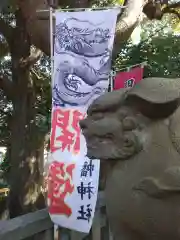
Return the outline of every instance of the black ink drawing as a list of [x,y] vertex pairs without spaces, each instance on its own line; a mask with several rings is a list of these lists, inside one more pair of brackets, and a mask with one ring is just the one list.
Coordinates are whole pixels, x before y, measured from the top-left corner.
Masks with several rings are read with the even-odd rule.
[[[93,98],[99,96],[107,90],[107,87],[104,81],[108,81],[108,76],[110,68],[111,52],[108,48],[110,37],[110,29],[105,29],[101,28],[102,23],[96,25],[88,21],[84,21],[73,18],[69,18],[56,26],[55,41],[55,51],[59,56],[59,60],[57,69],[55,69],[55,76],[53,84],[53,106],[63,106],[67,104],[76,106],[90,104]],[[90,64],[90,59],[94,59],[96,68]]]
[[[80,55],[88,57],[96,57],[101,56],[106,52],[108,44],[108,42],[110,38],[110,30],[108,29],[104,29],[98,26],[102,25],[102,23],[98,24],[93,24],[92,22],[85,20],[83,21],[76,18],[68,18],[67,20],[62,23],[61,23],[56,26],[55,41],[55,52],[61,54],[62,51],[69,51],[77,54]],[[72,27],[72,26],[76,26],[77,27]]]
[[87,177],[89,175],[91,178],[92,176],[92,174],[94,170],[94,163],[93,165],[92,161],[91,159],[89,163],[86,161],[85,161],[83,166],[81,170],[81,177]]
[[104,81],[108,79],[108,75],[107,72],[103,72],[99,70],[94,69],[85,58],[80,57],[71,53],[61,53],[60,58],[59,66],[56,70],[55,74],[55,78],[53,86],[53,106],[62,106],[66,103],[73,105],[84,105],[89,102],[89,100],[96,94],[101,95],[106,89],[99,85],[98,87],[98,82]]
[[89,203],[86,207],[86,210],[84,205],[80,206],[80,210],[78,211],[79,215],[77,217],[78,220],[84,220],[89,222],[92,216],[92,209],[90,204]]
[[91,182],[88,183],[88,185],[84,185],[84,182],[81,182],[80,186],[77,186],[77,191],[79,195],[80,193],[81,199],[82,200],[84,199],[84,195],[87,195],[88,199],[92,199],[91,198],[94,193],[93,192],[94,187],[92,185],[91,187]]

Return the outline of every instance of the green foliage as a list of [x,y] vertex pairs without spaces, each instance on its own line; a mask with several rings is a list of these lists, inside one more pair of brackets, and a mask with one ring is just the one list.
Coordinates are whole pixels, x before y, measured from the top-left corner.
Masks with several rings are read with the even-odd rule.
[[[157,35],[149,37],[145,37],[138,45],[134,45],[134,47],[131,43],[127,43],[125,47],[121,51],[119,55],[114,64],[115,71],[118,71],[124,67],[124,66],[128,66],[147,61],[148,65],[145,68],[144,76],[146,77],[150,76],[155,77],[169,77],[175,78],[180,77],[180,73],[179,69],[180,65],[180,41],[179,37],[174,35],[170,32],[165,34],[163,28]],[[158,30],[156,28],[154,31]]]
[[117,4],[117,0],[99,0],[101,1],[97,0],[92,0],[91,2],[92,6],[96,7],[99,6],[97,7],[102,7],[111,6]]
[[36,104],[35,106],[37,111],[36,112],[36,125],[38,129],[39,132],[46,133],[48,132],[50,128],[51,116],[51,89],[50,64],[50,60],[47,56],[43,56],[40,60],[33,68],[31,72],[32,73],[32,77],[34,84],[36,96]]
[[[0,170],[4,172],[5,173],[9,171],[10,167],[10,165],[9,160],[6,154],[4,154],[4,158],[1,164],[0,165]],[[1,185],[0,187],[1,189]]]
[[[36,99],[35,104],[35,116],[32,120],[35,124],[34,138],[38,138],[44,135],[50,131],[51,109],[51,88],[50,81],[51,83],[50,74],[50,59],[44,55],[30,70],[30,85],[33,85],[33,91],[35,95]],[[10,99],[7,98],[4,92],[0,88],[0,147],[3,146],[8,148],[10,142],[11,136],[11,132],[10,128],[12,119],[13,109],[13,105]],[[12,82],[12,75],[11,68],[12,66],[11,57],[9,53],[9,49],[6,42],[0,31],[0,76],[6,75]],[[0,17],[4,19],[8,24],[15,26],[15,19],[13,13],[8,13],[8,9],[2,11]],[[4,172],[8,172],[10,168],[10,161],[8,153],[4,155],[4,159],[0,166],[0,170]]]

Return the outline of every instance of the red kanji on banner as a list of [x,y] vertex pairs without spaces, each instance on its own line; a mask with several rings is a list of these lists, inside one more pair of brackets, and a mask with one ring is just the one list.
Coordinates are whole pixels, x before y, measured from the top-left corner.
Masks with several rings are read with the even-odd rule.
[[[53,112],[52,121],[51,142],[51,152],[53,152],[59,149],[63,152],[66,148],[69,152],[72,151],[78,153],[80,150],[80,132],[79,121],[83,119],[84,115],[80,112],[77,110],[69,110],[55,109]],[[57,137],[57,131],[58,127],[61,131],[58,135]]]
[[83,116],[81,112],[80,114],[80,112],[76,110],[77,111],[74,111],[73,115],[72,126],[74,130],[75,130],[77,134],[76,136],[76,140],[74,146],[74,150],[75,152],[79,152],[80,150],[80,132],[79,121],[83,119]]
[[53,162],[49,169],[48,186],[48,201],[49,213],[58,215],[56,214],[64,215],[68,217],[70,217],[72,213],[72,211],[71,207],[66,204],[65,199],[66,195],[68,194],[72,194],[74,190],[74,186],[72,182],[73,176],[73,171],[75,167],[75,164],[69,164],[65,165],[65,163],[57,162]]

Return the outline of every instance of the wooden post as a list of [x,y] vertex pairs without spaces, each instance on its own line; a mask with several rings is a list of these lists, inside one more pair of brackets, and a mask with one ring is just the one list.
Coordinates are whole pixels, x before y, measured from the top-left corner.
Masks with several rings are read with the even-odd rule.
[[50,229],[50,232],[53,228],[53,225],[49,217],[49,215],[46,209],[44,209],[36,212],[27,214],[16,218],[4,221],[0,221],[0,240],[20,240],[25,239],[29,237],[37,235],[41,233],[44,236],[45,231]]
[[54,234],[53,229],[48,229],[47,231],[46,229],[45,235],[43,239],[44,240],[54,240]]
[[95,213],[95,215],[92,227],[92,240],[101,240],[101,215],[100,208],[98,208]]
[[[0,221],[0,240],[23,240],[32,237],[36,240],[83,240],[86,236],[86,239],[91,240],[104,240],[102,234],[102,226],[106,226],[106,222],[105,213],[104,216],[101,212],[101,209],[104,205],[104,199],[102,191],[98,196],[98,201],[91,232],[89,235],[74,231],[70,231],[67,229],[54,226],[52,222],[46,209],[41,210],[21,216],[8,220],[4,221]],[[113,240],[112,239],[106,239],[108,240]]]
[[113,240],[113,236],[111,232],[110,227],[109,228],[109,240]]
[[84,238],[87,234],[74,231],[71,231],[71,235],[70,239],[73,240],[83,240]]

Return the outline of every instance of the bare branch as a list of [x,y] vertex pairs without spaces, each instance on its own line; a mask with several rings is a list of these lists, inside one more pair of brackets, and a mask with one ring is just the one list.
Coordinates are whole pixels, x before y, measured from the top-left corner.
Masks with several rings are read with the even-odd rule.
[[13,88],[12,84],[13,85],[9,78],[5,75],[1,74],[0,75],[0,89],[2,89],[7,97],[10,99],[14,98],[12,97],[13,93]]
[[1,16],[0,21],[0,32],[5,38],[8,43],[9,45],[10,43],[12,38],[13,28],[14,27],[11,27]]
[[39,74],[35,71],[36,70],[32,68],[31,71],[31,72],[36,78],[37,79],[39,80],[43,78],[42,77],[38,75]]
[[114,43],[113,56],[114,57],[115,57],[117,52],[119,52],[120,46],[121,48],[122,43],[126,42],[130,36],[137,25],[139,21],[143,11],[144,6],[147,4],[148,0],[127,0],[126,3],[126,7],[122,15],[118,21],[117,23],[116,30],[116,34]]
[[31,53],[30,56],[26,57],[28,58],[22,59],[20,61],[20,66],[23,67],[28,67],[26,66],[30,67],[34,65],[42,56],[43,55],[42,51],[36,48],[34,49],[35,48],[31,49]]

